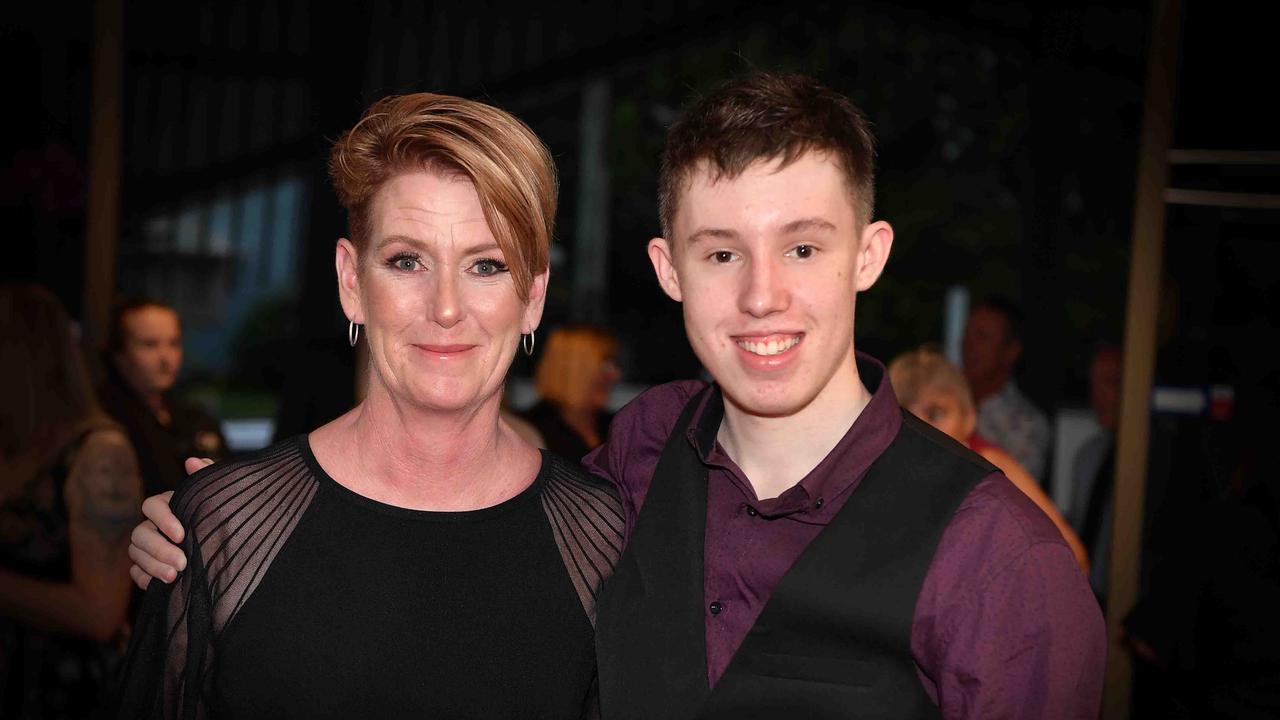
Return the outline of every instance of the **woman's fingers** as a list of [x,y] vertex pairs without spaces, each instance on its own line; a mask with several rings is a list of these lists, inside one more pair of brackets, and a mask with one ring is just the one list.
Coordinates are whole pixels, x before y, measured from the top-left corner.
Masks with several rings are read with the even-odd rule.
[[131,578],[135,584],[142,590],[146,590],[152,578],[137,565],[131,565],[129,572]]
[[142,508],[144,516],[153,523],[153,527],[159,528],[173,543],[181,543],[185,535],[184,529],[179,521],[173,513],[169,506],[172,491],[148,497],[144,502]]
[[181,549],[169,542],[150,521],[145,521],[134,528],[129,549],[130,559],[146,574],[166,582],[172,582],[186,565],[186,559]]
[[188,457],[183,464],[188,475],[193,474],[206,467],[213,464],[214,461],[208,458],[204,458]]

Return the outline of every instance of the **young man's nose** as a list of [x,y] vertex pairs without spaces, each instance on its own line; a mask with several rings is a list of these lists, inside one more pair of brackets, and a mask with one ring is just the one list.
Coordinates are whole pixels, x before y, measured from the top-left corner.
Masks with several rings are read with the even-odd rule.
[[739,311],[758,317],[762,317],[786,309],[789,303],[790,289],[787,285],[785,276],[772,262],[750,261],[748,265],[739,296]]

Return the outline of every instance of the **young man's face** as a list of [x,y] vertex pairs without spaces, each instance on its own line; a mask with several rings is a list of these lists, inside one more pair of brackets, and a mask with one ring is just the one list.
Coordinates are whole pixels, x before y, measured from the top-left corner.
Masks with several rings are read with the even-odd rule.
[[807,408],[821,393],[830,400],[858,390],[853,344],[855,294],[872,286],[883,267],[892,241],[892,229],[883,221],[860,228],[848,186],[838,165],[822,153],[809,153],[782,169],[776,161],[757,162],[736,178],[713,181],[706,168],[697,169],[680,196],[669,239],[654,239],[648,250],[660,283],[671,298],[681,302],[691,347],[734,405],[755,416],[788,416]]

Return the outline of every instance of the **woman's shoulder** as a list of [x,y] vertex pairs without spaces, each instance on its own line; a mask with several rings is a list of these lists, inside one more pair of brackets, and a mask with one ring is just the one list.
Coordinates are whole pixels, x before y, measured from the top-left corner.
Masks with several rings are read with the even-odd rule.
[[616,486],[589,472],[578,462],[572,461],[548,450],[543,450],[543,473],[545,480],[544,492],[577,494],[589,497],[602,506],[615,507],[621,514],[621,502]]
[[279,442],[268,447],[214,463],[188,476],[176,489],[169,505],[184,524],[202,521],[212,516],[224,518],[241,513],[261,513],[264,507],[290,504],[312,497],[319,480],[311,466],[303,435]]

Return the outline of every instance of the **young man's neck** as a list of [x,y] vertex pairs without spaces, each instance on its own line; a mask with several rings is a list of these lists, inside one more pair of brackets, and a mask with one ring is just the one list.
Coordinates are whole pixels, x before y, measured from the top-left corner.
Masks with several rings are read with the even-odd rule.
[[838,445],[869,402],[872,394],[862,383],[851,355],[850,362],[840,368],[830,381],[809,404],[795,413],[780,417],[764,417],[752,414],[735,405],[729,397],[725,397],[725,416],[717,437],[726,452],[742,470],[760,499],[775,498],[795,485],[807,475]]

